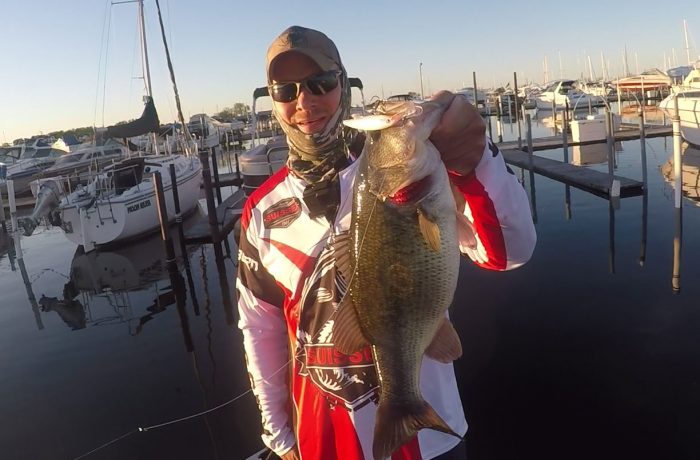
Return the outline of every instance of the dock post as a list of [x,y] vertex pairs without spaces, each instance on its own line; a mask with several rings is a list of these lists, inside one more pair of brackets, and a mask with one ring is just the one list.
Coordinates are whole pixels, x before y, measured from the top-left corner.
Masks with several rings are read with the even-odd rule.
[[622,116],[621,115],[621,95],[619,85],[619,83],[616,84],[617,90],[618,105],[617,107],[618,111],[618,115]]
[[212,241],[216,246],[221,240],[218,221],[217,218],[211,181],[211,173],[209,168],[208,153],[207,149],[199,152],[200,157],[200,161],[202,165],[202,176],[206,200],[207,210],[209,223],[212,236]]
[[674,111],[672,120],[673,126],[673,155],[674,177],[674,191],[675,201],[674,199],[675,208],[681,208],[682,184],[682,141],[680,129],[680,121],[677,95],[674,98]]
[[641,110],[639,114],[640,143],[641,156],[642,178],[643,186],[646,191],[647,185],[647,158],[646,153],[645,130],[645,111]]
[[6,215],[4,207],[4,203],[1,189],[0,192],[0,225],[2,230],[6,235],[7,233],[6,218]]
[[564,111],[562,118],[562,145],[564,158],[564,162],[569,163],[568,155],[568,101],[566,107],[567,110]]
[[473,81],[474,105],[477,110],[478,110],[478,97],[477,86],[476,73],[477,72],[473,71]]
[[16,257],[19,261],[23,259],[23,255],[21,247],[21,235],[18,226],[16,211],[16,204],[14,188],[14,180],[6,180],[6,185],[7,189],[12,231]]
[[[569,162],[568,138],[569,115],[568,110],[563,113],[562,126],[562,145],[564,162],[568,164]],[[571,219],[571,199],[570,186],[567,184],[565,184],[565,216],[567,220]],[[568,109],[568,101],[567,103],[567,110]]]
[[[503,142],[502,118],[502,108],[501,110],[502,102],[500,95],[497,100],[496,109],[496,115],[497,119],[496,123],[498,142],[501,143]],[[237,162],[237,168],[238,166],[238,160]]]
[[175,165],[171,163],[169,167],[169,171],[172,188],[172,192],[174,204],[175,216],[175,221],[177,225],[181,254],[185,265],[190,264],[187,256],[185,238],[184,234],[183,219],[181,212],[179,193],[176,177]]
[[514,112],[517,118],[518,136],[518,148],[522,150],[522,131],[520,119],[520,108],[518,98],[517,72],[513,72],[514,78]]
[[158,215],[161,229],[161,238],[164,244],[166,252],[166,263],[171,265],[175,260],[175,256],[173,242],[170,236],[168,215],[161,174],[160,171],[155,171],[152,175],[156,198],[156,202],[158,211]]
[[526,134],[528,157],[528,162],[530,186],[530,190],[533,222],[537,224],[537,212],[536,201],[535,184],[534,167],[533,148],[532,135],[531,118],[530,114],[525,114],[525,121],[527,129]]
[[673,263],[672,286],[673,293],[680,293],[680,268],[681,260],[682,238],[682,208],[675,208],[674,213],[675,227],[673,249]]
[[218,204],[221,204],[223,200],[222,199],[221,192],[219,184],[219,177],[217,160],[216,149],[215,147],[211,147],[210,152],[212,163],[212,170],[214,179],[216,195],[217,200]]

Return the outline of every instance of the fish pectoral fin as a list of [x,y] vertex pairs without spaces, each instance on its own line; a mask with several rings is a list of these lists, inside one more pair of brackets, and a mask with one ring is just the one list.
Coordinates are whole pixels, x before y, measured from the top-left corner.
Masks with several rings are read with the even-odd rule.
[[351,279],[352,269],[350,257],[351,238],[349,232],[345,232],[335,235],[332,245],[335,257],[335,263],[338,274],[342,277],[345,282],[347,282]]
[[371,344],[366,338],[361,328],[356,308],[349,295],[347,295],[340,303],[337,309],[332,330],[332,340],[336,348],[344,354],[349,355],[362,349]]
[[461,244],[470,248],[471,249],[476,249],[477,243],[475,233],[473,225],[465,215],[457,211],[457,228],[458,240]]
[[438,328],[432,341],[425,351],[427,356],[441,363],[449,363],[457,359],[462,356],[462,347],[460,339],[450,320],[445,317]]
[[440,253],[441,247],[441,234],[440,229],[436,222],[430,219],[424,211],[418,208],[418,222],[420,231],[427,245],[433,250]]

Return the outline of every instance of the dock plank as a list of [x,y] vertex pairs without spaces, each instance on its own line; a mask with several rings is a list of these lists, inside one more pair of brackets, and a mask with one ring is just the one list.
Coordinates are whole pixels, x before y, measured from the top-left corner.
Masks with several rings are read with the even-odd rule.
[[[216,207],[216,216],[219,227],[219,233],[222,238],[226,235],[231,232],[235,224],[240,218],[246,198],[242,189],[239,189],[224,200],[221,204]],[[186,230],[185,235],[185,242],[188,244],[209,244],[214,242],[209,222],[208,216],[204,215],[191,227]]]
[[[563,147],[562,136],[558,135],[533,139],[532,151],[537,151],[561,148]],[[645,138],[663,137],[672,135],[672,127],[666,126],[661,126],[657,127],[645,127]],[[640,129],[623,129],[615,132],[615,141],[623,141],[640,139]],[[567,135],[567,142],[568,146],[598,144],[605,143],[605,140],[595,140],[580,142],[573,142],[571,135]],[[517,140],[498,143],[498,147],[502,150],[515,149],[519,148]],[[523,138],[522,143],[523,148],[526,148],[526,142]]]
[[[576,165],[533,155],[533,172],[572,186],[604,198],[609,199],[611,183],[610,175],[606,173]],[[636,196],[643,194],[643,182],[615,175],[614,178],[620,182],[620,198]],[[529,171],[529,157],[528,153],[515,149],[501,149],[505,162]]]

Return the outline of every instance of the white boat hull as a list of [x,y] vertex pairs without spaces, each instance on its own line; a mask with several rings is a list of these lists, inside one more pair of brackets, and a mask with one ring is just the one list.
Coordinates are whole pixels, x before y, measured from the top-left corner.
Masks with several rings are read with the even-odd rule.
[[[156,169],[161,171],[165,198],[169,219],[175,220],[175,208],[168,168],[169,163],[177,160],[168,161],[164,160],[161,167],[153,167],[148,173],[144,173],[142,181],[136,186],[119,195],[96,199],[85,207],[85,200],[73,204],[63,203],[61,207],[62,228],[70,241],[84,246],[87,252],[94,246],[118,243],[151,233],[160,227],[156,197],[151,175]],[[178,174],[177,179],[181,213],[185,214],[193,210],[198,204],[199,192],[201,180],[201,166],[198,160],[191,158],[185,159],[192,164]]]
[[[680,125],[681,135],[685,141],[696,146],[700,146],[700,92],[695,91],[692,93],[698,93],[698,96],[678,96],[678,112],[680,120]],[[658,105],[671,119],[674,115],[674,107],[673,96],[669,96]]]

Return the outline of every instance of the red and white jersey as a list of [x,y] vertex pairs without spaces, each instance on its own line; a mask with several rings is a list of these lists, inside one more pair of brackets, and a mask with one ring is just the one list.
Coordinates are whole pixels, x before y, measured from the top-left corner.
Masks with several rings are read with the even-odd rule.
[[[340,204],[334,223],[330,224],[325,217],[311,218],[303,200],[304,182],[282,168],[249,197],[242,214],[237,286],[240,320],[252,388],[261,411],[264,443],[280,456],[297,444],[302,460],[370,460],[379,383],[370,348],[346,356],[335,349],[332,342],[332,314],[340,298],[336,281],[334,260],[328,243],[330,236],[349,229],[356,166],[355,162],[340,173]],[[529,259],[534,249],[536,238],[527,196],[495,145],[488,140],[483,157],[473,174],[463,177],[450,176],[466,199],[465,214],[475,227],[477,245],[460,244],[462,251],[478,264],[488,269],[505,270],[520,266]],[[465,435],[467,428],[452,364],[442,364],[424,356],[421,371],[421,390],[425,399],[457,434]],[[425,428],[392,456],[392,460],[430,459],[450,450],[460,441],[456,437]]]

